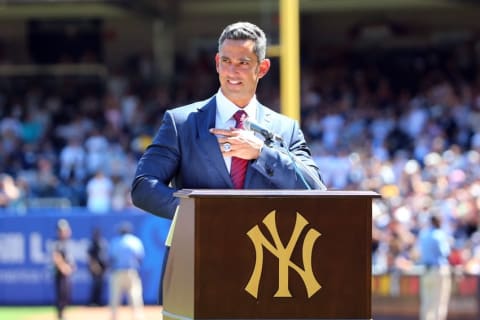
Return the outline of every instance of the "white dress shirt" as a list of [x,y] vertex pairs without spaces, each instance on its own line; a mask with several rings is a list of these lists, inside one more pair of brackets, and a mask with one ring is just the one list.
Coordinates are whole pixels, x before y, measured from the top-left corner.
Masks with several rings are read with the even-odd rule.
[[[237,106],[226,97],[223,94],[220,89],[219,89],[216,95],[216,99],[217,109],[216,114],[215,127],[219,129],[226,129],[235,128],[236,122],[233,116],[237,111],[242,110],[246,112],[247,116],[252,119],[256,119],[257,109],[258,102],[255,94],[245,108],[240,108]],[[225,163],[228,171],[230,172],[231,164],[231,157],[224,156]]]

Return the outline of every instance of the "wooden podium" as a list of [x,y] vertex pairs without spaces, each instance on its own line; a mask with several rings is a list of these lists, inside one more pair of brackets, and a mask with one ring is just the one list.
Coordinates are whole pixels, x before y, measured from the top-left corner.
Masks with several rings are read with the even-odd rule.
[[181,201],[163,283],[163,320],[208,319],[371,319],[371,226],[372,199],[380,196],[373,192],[339,191],[255,190],[181,190],[175,194]]

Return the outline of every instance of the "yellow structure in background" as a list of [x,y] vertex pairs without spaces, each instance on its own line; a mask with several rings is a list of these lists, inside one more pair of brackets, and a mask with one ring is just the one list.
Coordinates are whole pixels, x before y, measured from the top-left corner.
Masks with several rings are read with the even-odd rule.
[[279,57],[280,61],[280,85],[281,113],[300,121],[300,70],[299,49],[300,45],[299,40],[299,0],[279,0],[280,21],[279,25],[280,33],[280,45],[269,45],[267,55],[270,57]]
[[280,0],[280,51],[280,85],[281,113],[300,121],[300,68],[299,49],[300,45],[299,40],[299,0]]

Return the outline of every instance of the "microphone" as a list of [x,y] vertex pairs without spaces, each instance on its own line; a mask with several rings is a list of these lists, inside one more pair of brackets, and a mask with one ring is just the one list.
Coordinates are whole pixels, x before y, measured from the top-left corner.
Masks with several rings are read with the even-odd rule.
[[243,121],[243,125],[245,129],[253,131],[258,133],[262,135],[266,140],[271,142],[274,140],[281,142],[283,142],[283,138],[279,136],[271,132],[271,131],[255,121],[250,119],[251,118],[247,118]]
[[280,142],[280,147],[279,151],[285,154],[291,159],[295,173],[301,180],[303,184],[308,190],[312,189],[301,171],[298,167],[297,161],[293,154],[289,151],[288,147],[284,146],[282,137],[273,133],[271,131],[255,121],[250,119],[251,118],[246,118],[243,122],[243,127],[248,130],[256,132],[262,135],[265,139],[265,144],[273,148],[273,140]]

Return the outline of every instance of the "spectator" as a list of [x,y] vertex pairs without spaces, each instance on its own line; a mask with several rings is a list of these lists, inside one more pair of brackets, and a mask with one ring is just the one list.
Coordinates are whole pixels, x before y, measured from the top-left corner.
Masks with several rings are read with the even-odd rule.
[[425,227],[420,233],[418,241],[420,257],[420,263],[426,268],[421,278],[420,301],[421,302],[420,311],[420,320],[443,320],[447,319],[448,309],[452,284],[450,267],[448,258],[451,251],[451,245],[449,237],[441,228],[441,219],[434,215],[430,218],[430,225]]
[[127,294],[129,303],[132,307],[134,320],[143,319],[143,292],[141,278],[139,272],[144,255],[144,248],[140,239],[132,234],[132,227],[128,222],[123,222],[119,229],[119,235],[112,240],[109,247],[109,264],[111,269],[110,286],[110,300],[111,320],[117,320],[117,315],[118,307],[121,303],[123,294]]
[[17,186],[14,179],[10,175],[6,174],[0,174],[0,208],[5,208],[13,206],[15,202],[21,195],[20,189]]
[[105,166],[107,159],[107,155],[109,144],[105,136],[101,134],[101,132],[98,128],[94,128],[85,142],[86,156],[85,160],[85,164],[87,168],[87,174],[90,175],[100,170],[105,170]]
[[53,248],[52,258],[54,265],[54,273],[56,297],[55,302],[58,320],[64,320],[64,311],[66,307],[70,302],[71,298],[71,276],[75,270],[76,266],[68,244],[71,234],[71,229],[69,223],[64,219],[60,219],[57,223],[57,236],[58,238]]
[[107,267],[108,253],[107,248],[107,244],[105,240],[102,236],[100,229],[96,228],[93,231],[91,241],[88,250],[88,267],[91,275],[92,283],[90,298],[90,305],[95,306],[99,306],[103,305],[103,285],[104,275]]
[[36,196],[41,197],[55,197],[58,195],[57,188],[59,185],[60,181],[54,170],[53,164],[48,158],[42,157],[38,160],[37,167],[36,175],[32,182],[32,191]]
[[112,209],[115,211],[120,211],[125,208],[132,207],[132,204],[130,192],[130,184],[124,181],[121,176],[113,176],[112,179],[113,184],[112,199]]
[[77,137],[73,137],[68,140],[68,144],[64,147],[60,153],[60,177],[66,181],[72,174],[78,179],[83,179],[86,175],[85,165],[86,161],[86,153],[79,138]]
[[107,176],[106,176],[102,170],[98,170],[94,176],[88,181],[86,189],[87,189],[87,207],[91,212],[96,213],[107,213],[111,208],[111,203],[113,188],[113,184],[111,179]]

